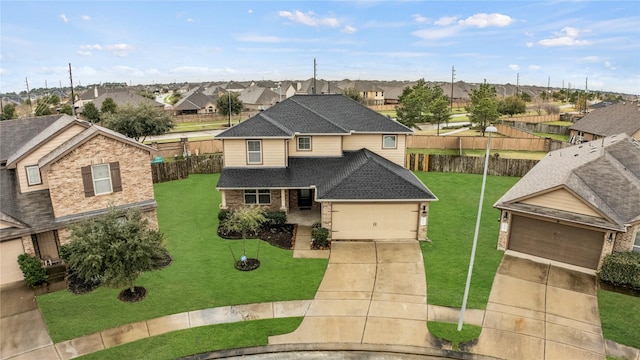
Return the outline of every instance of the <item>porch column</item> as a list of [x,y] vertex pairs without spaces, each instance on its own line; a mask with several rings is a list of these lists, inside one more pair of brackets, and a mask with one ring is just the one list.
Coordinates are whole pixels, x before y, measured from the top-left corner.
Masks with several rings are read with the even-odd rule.
[[280,198],[281,196],[281,206],[280,210],[285,212],[287,211],[286,200],[286,190],[284,189],[279,190],[281,191]]
[[220,208],[223,209],[227,209],[226,200],[226,193],[223,189],[221,192],[221,201]]

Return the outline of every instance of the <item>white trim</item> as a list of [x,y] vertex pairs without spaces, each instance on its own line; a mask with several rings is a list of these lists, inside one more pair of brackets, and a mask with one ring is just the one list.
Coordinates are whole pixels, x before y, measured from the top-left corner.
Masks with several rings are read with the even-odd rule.
[[[250,139],[246,140],[247,160],[247,164],[253,165],[254,164],[262,164],[263,160],[263,153],[262,140],[260,139],[253,139],[249,140]],[[259,145],[260,149],[258,150],[250,150],[248,145],[252,142],[257,142]],[[251,161],[251,155],[254,154],[259,154],[259,161]]]
[[[27,177],[27,182],[28,186],[31,186],[40,185],[43,183],[42,178],[40,171],[40,169],[38,165],[31,165],[29,166],[25,166],[25,169]],[[36,169],[37,174],[37,181],[35,181],[36,179],[32,179],[32,175],[30,171],[30,170],[35,169]]]
[[[111,174],[110,164],[108,163],[102,163],[104,164],[100,164],[92,165],[91,168],[92,179],[94,191],[94,195],[98,195],[109,194],[113,192],[113,187],[112,183]],[[107,170],[107,177],[100,178],[96,178],[96,173],[95,175],[94,169],[98,167],[103,167],[106,166]],[[108,180],[109,185],[109,189],[108,191],[98,192],[98,187],[96,186],[96,182],[99,181],[105,181],[103,180]]]

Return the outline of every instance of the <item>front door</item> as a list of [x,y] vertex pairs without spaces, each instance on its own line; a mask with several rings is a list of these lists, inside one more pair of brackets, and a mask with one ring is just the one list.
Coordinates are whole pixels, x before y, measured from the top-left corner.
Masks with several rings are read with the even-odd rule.
[[298,207],[301,209],[310,209],[312,205],[312,193],[311,189],[299,189],[298,192]]

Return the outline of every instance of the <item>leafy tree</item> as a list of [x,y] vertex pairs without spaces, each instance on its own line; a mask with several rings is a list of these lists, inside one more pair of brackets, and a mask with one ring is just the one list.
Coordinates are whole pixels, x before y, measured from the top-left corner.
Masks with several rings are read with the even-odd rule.
[[362,95],[358,90],[358,89],[354,87],[350,87],[343,90],[343,95],[352,99],[362,104],[366,103]]
[[527,93],[523,92],[519,94],[519,98],[526,103],[527,102],[531,102],[531,96]]
[[67,104],[64,104],[61,109],[60,112],[61,113],[69,115],[73,115],[73,113],[71,105]]
[[113,113],[102,114],[101,119],[103,125],[115,131],[125,135],[138,141],[144,142],[147,136],[163,135],[173,128],[174,124],[170,115],[160,110],[156,109],[153,105],[144,103],[137,106],[133,106],[128,104],[122,107]]
[[526,113],[526,103],[520,98],[516,96],[508,96],[498,102],[498,110],[501,114],[508,115],[511,117],[516,114]]
[[437,86],[431,87],[423,79],[419,79],[415,86],[404,88],[402,93],[399,98],[400,106],[396,106],[396,113],[399,121],[406,126],[411,127],[418,123],[429,122],[435,123],[439,126],[442,121],[448,122],[450,117],[449,100],[448,96],[444,94],[442,88]]
[[57,105],[60,104],[61,99],[60,98],[58,95],[51,95],[48,100],[49,103],[53,105]]
[[12,119],[17,118],[17,116],[16,109],[14,104],[9,103],[9,104],[3,106],[2,113],[0,116],[0,120],[8,120]]
[[543,99],[541,100],[546,101],[548,99],[548,95],[546,91],[542,91],[539,95],[540,99]]
[[166,250],[163,244],[163,237],[162,233],[149,228],[148,220],[142,216],[141,211],[137,210],[124,211],[111,208],[107,214],[75,224],[71,228],[70,242],[66,247],[66,261],[69,268],[77,277],[87,282],[99,282],[107,287],[116,288],[125,288],[134,293],[134,283],[140,274],[154,269],[158,260],[165,256]]
[[557,105],[553,104],[546,104],[544,107],[545,110],[548,115],[557,114],[561,113],[560,112],[560,108]]
[[266,220],[266,217],[263,209],[257,206],[245,206],[235,210],[230,214],[228,216],[223,225],[227,230],[241,233],[244,242],[243,245],[243,254],[246,255],[246,238],[248,234],[257,231]]
[[230,111],[232,115],[238,115],[244,110],[244,105],[240,99],[238,94],[233,92],[225,94],[221,94],[218,98],[216,102],[216,110],[224,116],[229,116]]
[[83,116],[91,122],[95,123],[100,121],[100,116],[99,111],[93,102],[89,102],[84,105],[83,112]]
[[485,82],[477,89],[472,90],[470,97],[470,104],[465,108],[470,114],[470,121],[474,124],[479,127],[482,133],[484,137],[486,128],[493,122],[499,119],[500,114],[498,110],[498,102],[496,98],[496,91],[495,87],[490,85]]
[[50,110],[49,104],[44,101],[38,101],[36,105],[35,114],[37,116],[51,115],[52,113],[51,108]]
[[103,102],[100,110],[102,114],[113,113],[117,112],[117,105],[113,99],[114,98],[108,97],[103,101]]
[[170,105],[175,105],[182,97],[183,96],[179,93],[175,91],[174,91],[172,95],[170,97],[169,101]]

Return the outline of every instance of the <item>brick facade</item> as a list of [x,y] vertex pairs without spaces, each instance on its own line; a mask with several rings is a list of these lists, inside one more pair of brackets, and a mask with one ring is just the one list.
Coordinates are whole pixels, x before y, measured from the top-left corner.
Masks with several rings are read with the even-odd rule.
[[635,238],[637,232],[640,232],[640,223],[635,225],[631,226],[627,229],[627,232],[621,232],[616,234],[615,240],[615,244],[613,248],[613,251],[619,252],[632,251]]
[[322,227],[327,228],[329,231],[329,239],[331,238],[332,222],[332,203],[328,202],[324,202],[322,203],[321,204],[321,215]]
[[[228,209],[236,209],[245,205],[244,196],[244,190],[224,190],[226,201],[226,205]],[[271,198],[270,205],[260,205],[266,211],[282,211],[281,206],[281,194],[280,190],[270,190]],[[286,198],[286,191],[285,196]]]
[[423,241],[428,239],[427,235],[427,231],[429,211],[429,202],[421,202],[419,208],[420,208],[419,221],[417,236],[417,240]]

